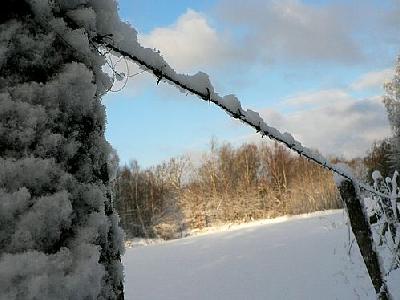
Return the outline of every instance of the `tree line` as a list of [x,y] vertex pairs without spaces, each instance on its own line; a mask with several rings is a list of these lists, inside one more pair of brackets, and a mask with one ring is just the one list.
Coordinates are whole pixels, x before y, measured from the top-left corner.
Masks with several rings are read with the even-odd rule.
[[[331,172],[294,153],[280,144],[264,142],[260,144],[247,143],[235,148],[231,143],[219,143],[212,139],[209,150],[202,153],[200,161],[195,161],[187,156],[175,157],[158,165],[145,169],[141,168],[137,161],[133,161],[128,165],[118,167],[116,177],[113,183],[114,198],[121,220],[121,224],[128,237],[159,237],[167,239],[181,237],[188,229],[197,229],[222,223],[243,222],[289,214],[298,214],[343,207]],[[362,180],[373,183],[371,175],[374,170],[379,170],[384,177],[392,175],[393,169],[393,159],[394,147],[389,138],[374,142],[365,157],[348,160],[336,157],[331,158],[332,163],[344,162],[349,165],[355,175]]]
[[151,168],[141,169],[136,160],[128,166],[119,167],[113,186],[116,206],[121,218],[121,224],[128,236],[174,238],[185,234],[187,229],[197,229],[222,223],[237,222],[244,222],[257,219],[274,217],[278,215],[307,213],[320,210],[340,208],[342,205],[331,173],[323,168],[292,152],[280,144],[264,142],[260,144],[248,143],[236,148],[229,143],[219,143],[212,141],[209,151],[203,153],[200,160],[195,162],[188,157],[177,157]]

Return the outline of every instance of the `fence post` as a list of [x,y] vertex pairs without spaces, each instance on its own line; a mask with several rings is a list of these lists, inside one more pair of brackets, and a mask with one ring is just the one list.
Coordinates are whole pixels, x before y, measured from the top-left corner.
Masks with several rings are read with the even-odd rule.
[[360,198],[358,196],[353,182],[347,180],[343,180],[337,185],[342,199],[346,206],[352,230],[354,234],[362,256],[377,295],[377,299],[382,300],[391,300],[390,296],[388,292],[387,287],[382,274],[379,259],[374,247],[373,244],[372,232],[366,215]]

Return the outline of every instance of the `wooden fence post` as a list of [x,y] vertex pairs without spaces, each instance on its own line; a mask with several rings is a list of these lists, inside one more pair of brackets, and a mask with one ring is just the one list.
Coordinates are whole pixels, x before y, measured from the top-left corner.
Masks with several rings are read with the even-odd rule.
[[342,199],[346,206],[352,230],[354,234],[362,256],[378,298],[381,300],[390,300],[391,298],[382,274],[381,268],[378,256],[373,245],[373,241],[372,232],[365,212],[360,198],[357,195],[356,189],[352,181],[347,180],[343,180],[337,185]]

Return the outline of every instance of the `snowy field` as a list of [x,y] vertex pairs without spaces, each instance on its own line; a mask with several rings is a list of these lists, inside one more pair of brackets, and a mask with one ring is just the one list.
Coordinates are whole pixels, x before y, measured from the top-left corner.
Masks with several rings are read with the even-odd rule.
[[125,268],[125,290],[127,299],[248,299],[375,299],[375,294],[355,242],[351,248],[349,256],[349,238],[346,218],[342,210],[321,213],[262,221],[228,229],[222,228],[209,233],[164,243],[127,249],[123,261]]

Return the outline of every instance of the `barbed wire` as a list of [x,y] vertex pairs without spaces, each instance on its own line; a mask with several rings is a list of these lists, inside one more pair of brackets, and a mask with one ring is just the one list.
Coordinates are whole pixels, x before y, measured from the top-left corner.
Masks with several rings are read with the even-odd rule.
[[155,75],[157,79],[157,84],[164,79],[185,90],[197,96],[205,101],[213,103],[221,108],[234,118],[237,119],[253,128],[263,136],[266,136],[287,146],[287,147],[300,155],[305,157],[309,160],[341,176],[347,180],[352,181],[358,188],[381,197],[390,199],[391,196],[378,191],[374,188],[366,183],[360,182],[352,175],[337,167],[328,162],[324,159],[319,158],[309,154],[310,151],[303,151],[307,148],[305,148],[296,144],[296,140],[294,143],[290,143],[286,140],[270,131],[261,128],[261,124],[255,124],[249,120],[245,114],[241,110],[233,111],[222,103],[216,100],[211,97],[208,89],[208,93],[202,93],[172,77],[162,72],[162,69],[157,68],[136,56],[121,49],[108,42],[106,42],[100,38],[97,42],[101,46],[105,47],[112,51],[116,52],[130,59],[134,62],[144,67]]
[[[119,92],[125,88],[127,86],[129,79],[137,76],[147,71],[148,70],[144,69],[138,72],[131,74],[131,70],[129,66],[128,62],[125,56],[122,56],[116,59],[114,63],[113,58],[113,54],[108,51],[101,53],[101,51],[97,52],[102,55],[105,59],[106,63],[110,69],[112,74],[112,85],[107,91],[114,93]],[[122,62],[123,62],[125,66],[125,68],[124,72],[121,72],[117,71],[117,66]],[[122,85],[119,88],[113,89],[114,86],[116,81],[123,81]]]

